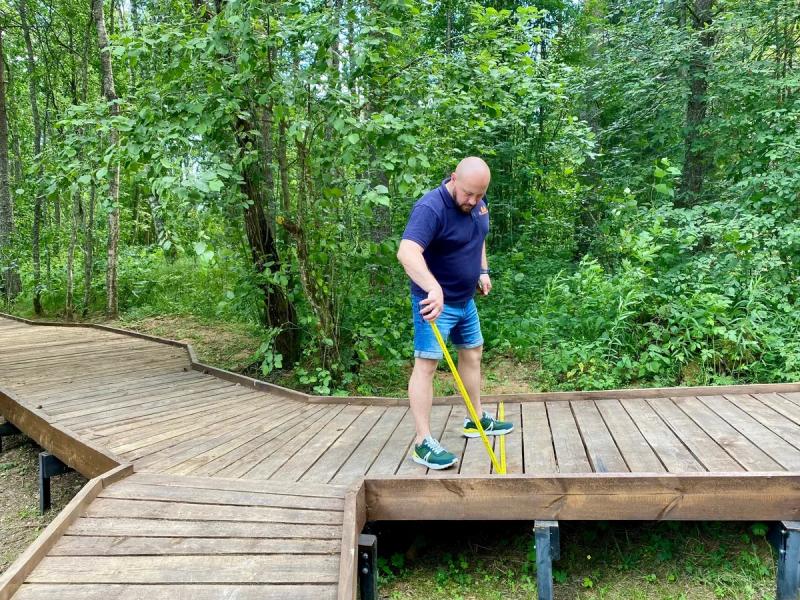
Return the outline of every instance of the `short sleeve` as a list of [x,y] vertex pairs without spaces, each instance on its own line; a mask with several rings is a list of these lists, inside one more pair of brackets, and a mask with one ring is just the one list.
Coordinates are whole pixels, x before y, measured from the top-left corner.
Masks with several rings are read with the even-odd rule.
[[440,226],[439,221],[439,217],[433,209],[426,205],[422,204],[418,204],[412,211],[408,222],[401,238],[417,242],[424,250],[436,236]]

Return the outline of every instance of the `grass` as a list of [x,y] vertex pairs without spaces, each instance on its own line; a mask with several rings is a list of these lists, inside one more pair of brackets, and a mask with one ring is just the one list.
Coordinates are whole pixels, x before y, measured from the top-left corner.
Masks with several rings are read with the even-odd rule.
[[[556,599],[678,600],[683,599],[774,599],[775,567],[773,555],[765,536],[766,526],[760,523],[561,522],[562,556],[554,565],[554,590]],[[518,522],[434,523],[420,522],[411,527],[406,523],[375,523],[375,531],[379,536],[380,596],[393,600],[511,600],[536,597],[536,554],[532,533],[533,523]]]

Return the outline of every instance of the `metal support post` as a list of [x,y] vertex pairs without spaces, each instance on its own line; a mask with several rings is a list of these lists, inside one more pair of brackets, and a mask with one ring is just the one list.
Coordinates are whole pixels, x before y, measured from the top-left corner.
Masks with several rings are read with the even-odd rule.
[[553,600],[553,576],[552,561],[560,559],[560,539],[558,521],[544,521],[537,520],[534,525],[536,557],[538,600]]
[[51,508],[51,497],[50,478],[55,476],[60,475],[72,470],[55,456],[45,451],[39,453],[39,501],[40,513],[43,514]]
[[782,521],[770,531],[770,540],[777,551],[777,571],[776,600],[798,600],[800,596],[800,521]]
[[361,600],[378,600],[377,567],[377,536],[368,534],[360,534],[358,542],[358,575],[360,595]]

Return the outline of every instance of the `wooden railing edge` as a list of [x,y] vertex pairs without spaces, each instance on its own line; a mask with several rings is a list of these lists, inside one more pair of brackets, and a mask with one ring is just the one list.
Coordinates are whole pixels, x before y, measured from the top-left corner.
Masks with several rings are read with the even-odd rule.
[[340,565],[337,596],[338,600],[356,600],[356,595],[358,576],[358,542],[359,536],[366,522],[366,501],[364,480],[362,479],[350,487],[345,496],[340,561]]
[[10,600],[31,573],[58,541],[69,527],[84,513],[86,508],[100,493],[104,488],[119,480],[124,478],[133,473],[133,465],[125,463],[116,466],[108,471],[89,480],[56,517],[9,567],[0,577],[0,600]]
[[83,438],[72,430],[51,422],[47,415],[17,398],[11,391],[0,387],[0,414],[28,437],[63,462],[88,478],[96,477],[124,463],[124,460],[100,446]]

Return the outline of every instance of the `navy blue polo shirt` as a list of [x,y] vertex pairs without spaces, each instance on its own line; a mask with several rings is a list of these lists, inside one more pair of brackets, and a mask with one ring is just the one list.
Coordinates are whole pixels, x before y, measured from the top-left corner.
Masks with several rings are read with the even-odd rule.
[[[445,302],[450,303],[466,302],[473,297],[480,277],[481,261],[483,244],[489,230],[489,217],[485,197],[467,214],[461,211],[445,186],[449,177],[437,188],[426,193],[414,206],[402,238],[417,242],[424,250],[423,255],[430,271],[443,289]],[[418,296],[427,297],[427,293],[411,280],[411,292]]]

